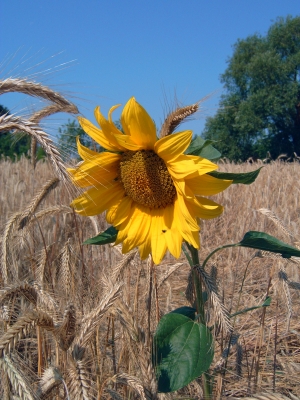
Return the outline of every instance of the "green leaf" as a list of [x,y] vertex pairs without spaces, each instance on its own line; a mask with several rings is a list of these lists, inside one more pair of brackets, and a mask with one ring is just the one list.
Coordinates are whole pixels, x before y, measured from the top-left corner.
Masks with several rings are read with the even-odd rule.
[[256,306],[255,306],[248,308],[242,310],[230,315],[231,318],[238,315],[251,311],[255,309],[260,309],[258,308],[266,307],[270,306],[271,301],[271,297],[268,296],[265,300],[262,305]]
[[118,231],[112,226],[105,231],[92,238],[88,239],[82,243],[85,244],[102,245],[115,242],[117,237]]
[[229,180],[233,180],[233,184],[245,184],[249,185],[255,181],[262,167],[261,167],[256,170],[246,173],[229,173],[213,171],[208,173],[208,175],[210,175],[216,178],[221,179]]
[[185,154],[190,155],[194,155],[205,158],[212,161],[217,160],[221,157],[221,153],[210,144],[214,142],[215,141],[209,140],[205,140],[203,139],[199,136],[197,136],[191,143],[187,150],[186,149]]
[[183,315],[193,320],[195,319],[195,317],[196,309],[192,307],[187,306],[183,306],[183,307],[178,308],[172,311],[171,312],[171,313],[175,313]]
[[245,235],[241,242],[237,243],[237,246],[246,247],[277,253],[281,254],[283,258],[290,258],[291,256],[300,257],[300,250],[281,241],[274,237],[263,232],[249,231]]
[[162,317],[158,325],[154,338],[153,363],[156,369],[158,384],[158,390],[165,393],[174,391],[184,387],[208,369],[212,362],[214,353],[213,340],[211,333],[206,326],[195,322],[188,317],[179,313],[172,312]]

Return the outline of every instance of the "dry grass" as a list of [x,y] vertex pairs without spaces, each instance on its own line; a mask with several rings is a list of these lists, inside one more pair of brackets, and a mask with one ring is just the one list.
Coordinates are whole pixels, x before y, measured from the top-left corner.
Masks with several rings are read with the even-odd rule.
[[[1,264],[0,287],[0,353],[1,373],[0,398],[41,399],[180,399],[198,399],[203,397],[200,378],[175,394],[158,394],[154,372],[151,363],[151,337],[161,316],[177,307],[189,304],[193,297],[189,284],[190,269],[183,255],[178,261],[167,255],[160,266],[155,268],[151,260],[141,262],[135,250],[123,257],[118,246],[83,246],[82,241],[107,227],[104,215],[91,218],[81,218],[70,209],[70,191],[66,183],[65,167],[54,145],[38,126],[39,119],[24,123],[17,118],[13,121],[15,129],[22,122],[32,136],[48,149],[49,161],[39,161],[35,165],[24,157],[17,163],[2,159],[0,163],[0,256]],[[230,248],[215,254],[205,271],[198,269],[208,293],[207,318],[209,326],[216,322],[218,327],[215,331],[215,358],[210,372],[214,374],[214,398],[251,396],[261,392],[269,392],[261,398],[277,399],[284,395],[293,400],[300,398],[300,390],[299,259],[286,260],[264,252],[259,253],[243,248]],[[264,231],[296,246],[300,245],[299,224],[299,186],[300,164],[277,161],[264,166],[256,182],[250,186],[234,185],[214,199],[225,206],[224,214],[218,219],[201,222],[201,261],[217,246],[240,241],[247,230]],[[221,163],[219,170],[237,172],[253,170],[258,165]],[[267,295],[272,297],[271,307],[262,308],[228,319],[228,311],[231,315],[242,309],[262,304]],[[174,130],[169,122],[165,134]]]

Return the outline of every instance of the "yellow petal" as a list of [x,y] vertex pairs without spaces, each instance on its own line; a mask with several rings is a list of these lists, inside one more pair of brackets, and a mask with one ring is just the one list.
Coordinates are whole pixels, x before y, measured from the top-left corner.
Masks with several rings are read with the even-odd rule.
[[220,205],[209,199],[202,197],[197,196],[193,201],[186,201],[187,208],[189,209],[190,213],[202,219],[210,219],[215,218],[222,214],[223,210],[223,206]]
[[133,213],[128,227],[127,240],[130,250],[137,246],[138,246],[144,242],[148,236],[151,223],[151,218],[150,209],[141,205],[135,204]]
[[131,136],[122,134],[116,134],[114,137],[118,144],[120,146],[126,150],[136,151],[145,149],[144,148],[143,145],[139,144],[138,144],[133,140]]
[[190,178],[205,174],[214,170],[218,168],[218,166],[206,159],[199,157],[184,155],[180,155],[173,161],[167,162],[168,171],[171,174],[173,178],[178,179]]
[[78,120],[81,126],[86,133],[99,144],[106,149],[114,152],[119,151],[120,147],[118,147],[120,146],[115,144],[115,140],[113,135],[105,133],[94,125],[91,122],[84,118],[78,116]]
[[180,212],[193,230],[199,230],[198,223],[197,225],[196,218],[197,214],[193,214],[187,206],[187,203],[189,202],[186,202],[184,197],[179,194],[178,193],[177,200],[178,198],[178,203],[180,208]]
[[196,248],[200,248],[199,231],[200,229],[198,225],[196,229],[192,229],[191,227],[181,212],[181,207],[177,198],[174,203],[174,223],[178,228],[184,240],[185,240]]
[[168,249],[175,258],[179,258],[181,253],[182,240],[182,236],[178,228],[178,224],[176,223],[176,219],[174,213],[174,204],[167,206],[164,210],[164,222],[165,226],[163,228],[164,234]]
[[184,153],[191,141],[192,137],[192,131],[185,131],[170,135],[158,140],[155,144],[154,149],[157,154],[165,161],[171,161],[180,155]]
[[188,186],[192,193],[199,195],[208,196],[217,194],[224,190],[231,185],[232,181],[228,180],[218,179],[209,175],[205,174],[198,177],[191,178],[191,179],[187,178],[185,182],[187,186]]
[[163,209],[159,209],[155,210],[151,210],[152,219],[151,228],[151,253],[155,264],[159,264],[162,260],[166,252],[167,248],[166,240],[164,234],[164,219],[163,215],[164,211]]
[[102,152],[104,153],[99,153],[88,161],[84,161],[76,170],[75,172],[71,172],[73,183],[80,187],[95,186],[101,186],[99,185],[107,186],[117,177],[118,173],[119,163],[121,156],[117,154],[106,152]]
[[121,122],[126,135],[130,135],[134,143],[141,146],[146,150],[152,150],[156,141],[156,130],[155,125],[153,121],[144,108],[132,97],[125,106],[121,115]]
[[[122,133],[113,123],[109,121],[104,117],[100,111],[100,107],[99,106],[95,108],[95,117],[102,130],[102,131],[115,147],[120,151],[124,151],[125,149],[121,146],[119,144],[115,139],[114,135],[117,134],[122,134]],[[113,107],[113,109],[117,108],[119,106],[118,105]],[[112,109],[111,108],[110,113],[111,114],[112,113]]]
[[125,195],[123,187],[119,182],[113,182],[109,187],[99,186],[101,187],[92,188],[83,193],[80,197],[76,198],[71,204],[71,205],[79,215],[91,216],[100,214],[118,202]]
[[141,259],[143,260],[147,258],[151,252],[151,238],[150,234],[149,234],[146,239],[144,243],[142,243],[139,247],[139,251]]
[[80,138],[78,135],[76,138],[77,147],[79,156],[84,160],[89,160],[94,157],[99,155],[99,152],[94,151],[84,146],[80,143]]
[[128,219],[133,201],[129,196],[125,196],[119,203],[109,209],[106,215],[106,219],[108,223],[113,225],[117,228],[120,225],[126,220]]

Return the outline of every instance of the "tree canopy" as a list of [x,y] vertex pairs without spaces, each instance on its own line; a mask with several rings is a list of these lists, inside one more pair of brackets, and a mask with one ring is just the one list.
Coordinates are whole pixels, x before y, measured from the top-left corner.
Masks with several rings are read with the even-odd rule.
[[203,134],[204,138],[219,141],[216,145],[223,155],[233,160],[245,160],[249,157],[263,158],[269,150],[273,159],[284,152],[291,156],[293,152],[300,153],[300,17],[293,18],[289,16],[285,18],[278,18],[268,31],[266,36],[255,34],[235,43],[232,57],[228,61],[228,66],[225,72],[221,76],[221,81],[224,85],[226,92],[221,98],[219,108],[215,116],[207,119]]
[[[22,133],[13,134],[10,132],[0,132],[0,157],[2,156],[9,157],[14,160],[19,158],[23,154],[27,155],[30,148],[30,139],[27,135],[23,135]],[[5,114],[9,114],[9,110],[4,106],[0,104],[0,116]]]

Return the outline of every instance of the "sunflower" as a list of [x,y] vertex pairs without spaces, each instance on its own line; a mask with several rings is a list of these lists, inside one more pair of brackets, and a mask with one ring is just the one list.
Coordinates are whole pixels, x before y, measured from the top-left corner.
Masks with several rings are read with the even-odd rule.
[[217,169],[217,165],[204,158],[184,154],[192,139],[192,131],[181,131],[157,140],[155,124],[143,107],[132,97],[125,106],[121,115],[122,132],[112,123],[112,113],[119,105],[112,107],[109,112],[108,120],[101,114],[99,106],[95,110],[95,118],[102,129],[98,128],[85,118],[79,117],[79,122],[85,132],[101,146],[108,151],[98,153],[83,146],[77,137],[78,152],[83,161],[77,168],[69,169],[74,184],[87,189],[82,195],[74,200],[71,205],[78,214],[89,216],[100,214],[106,211],[106,220],[118,230],[116,244],[123,243],[122,252],[126,253],[138,246],[141,258],[145,259],[150,253],[155,263],[160,263],[167,250],[176,258],[180,257],[182,241],[186,241],[196,248],[200,248],[198,218],[209,219],[217,217],[222,213],[224,207],[205,197],[221,192],[230,185],[231,181],[218,179],[206,174]]

